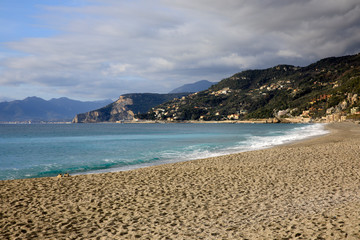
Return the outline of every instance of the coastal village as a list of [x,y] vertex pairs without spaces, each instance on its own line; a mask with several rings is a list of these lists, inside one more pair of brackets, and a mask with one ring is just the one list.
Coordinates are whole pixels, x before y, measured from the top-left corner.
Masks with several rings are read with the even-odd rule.
[[262,70],[249,70],[236,74],[201,92],[197,92],[165,103],[151,109],[143,119],[149,120],[170,122],[185,121],[195,121],[206,122],[211,121],[233,122],[300,123],[321,122],[326,123],[333,122],[360,121],[360,102],[359,91],[360,75],[359,54],[351,56],[325,59],[304,68],[287,65],[281,65]]
[[[313,118],[312,116],[314,112],[322,111],[325,109],[313,107],[317,102],[325,102],[332,96],[324,94],[315,99],[313,99],[308,103],[313,106],[306,110],[302,111],[300,115],[293,117],[293,113],[299,109],[287,109],[274,112],[274,118],[262,119],[255,119],[241,120],[241,117],[247,114],[247,110],[242,110],[238,112],[224,116],[220,121],[245,122],[254,122],[277,123],[281,122],[284,123],[308,123],[315,122],[326,123],[335,122],[356,121],[360,121],[360,107],[354,105],[359,105],[360,97],[356,94],[348,93],[347,98],[335,107],[331,107],[325,110],[326,111],[326,115],[319,118]],[[186,98],[185,96],[180,99],[173,99],[173,106],[168,106],[168,109],[158,108],[152,109],[157,120],[165,120],[168,122],[173,122],[179,120],[179,115],[178,111],[181,105],[187,105]],[[226,95],[232,92],[228,87],[221,90],[212,92],[210,94],[215,96]],[[275,88],[284,88],[284,85],[272,85],[266,88],[269,92]],[[198,121],[204,121],[205,115],[201,115]],[[197,92],[188,96],[190,98],[198,94]],[[263,86],[256,90],[263,90],[265,86]],[[215,115],[219,116],[220,112],[216,112]],[[195,106],[194,109],[199,109],[200,107]],[[206,107],[202,110],[209,110]],[[261,94],[266,94],[265,92],[261,92]],[[350,109],[349,106],[353,106]],[[135,121],[139,121],[136,118]],[[345,110],[349,109],[349,111]]]
[[[354,93],[345,93],[345,99],[335,106],[325,109],[321,106],[328,102],[333,96],[332,94],[322,94],[310,100],[308,103],[309,108],[304,110],[299,113],[298,108],[290,109],[285,109],[274,111],[274,118],[264,119],[253,119],[249,121],[262,122],[281,122],[298,123],[321,122],[329,123],[329,122],[360,121],[360,98],[358,94]],[[183,106],[185,106],[200,93],[199,92],[177,99],[176,98],[165,108],[152,108],[156,120],[165,120],[169,122],[173,122],[180,119],[179,109]],[[262,85],[245,93],[245,94],[254,98],[255,97],[267,96],[274,91],[284,90],[289,92],[293,95],[295,95],[301,90],[289,79],[287,80],[281,80],[271,83]],[[241,90],[234,90],[227,87],[216,91],[212,90],[205,91],[206,94],[215,97],[228,97],[233,94],[241,94]],[[221,117],[221,121],[240,121],[247,115],[248,111],[240,108],[239,111]],[[314,86],[328,87],[335,89],[339,87],[338,81],[324,82],[313,81]],[[209,115],[209,107],[193,106],[193,110],[202,110]],[[246,77],[231,77],[230,80],[246,80]],[[324,116],[318,117],[312,117],[319,112],[325,112]],[[201,115],[198,120],[203,122],[206,117],[206,115]],[[319,72],[325,72],[325,69],[315,69]],[[221,112],[215,112],[215,116],[220,116]],[[285,66],[283,70],[288,71]],[[247,123],[249,120],[245,120]]]

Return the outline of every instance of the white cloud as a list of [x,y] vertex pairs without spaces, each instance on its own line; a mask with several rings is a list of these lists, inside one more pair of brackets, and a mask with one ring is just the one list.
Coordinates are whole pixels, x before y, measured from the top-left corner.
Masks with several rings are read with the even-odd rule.
[[300,58],[301,56],[300,54],[294,51],[287,49],[282,49],[277,52],[277,56],[284,57],[293,57]]
[[132,66],[131,64],[115,63],[110,63],[108,67],[102,71],[103,75],[108,76],[116,76],[123,73],[127,72]]
[[223,0],[225,1],[203,0],[192,1],[188,0],[123,1],[111,0],[99,1],[91,0],[88,5],[79,5],[63,7],[45,7],[45,12],[41,17],[48,26],[61,33],[47,38],[26,38],[6,44],[8,50],[12,49],[22,55],[1,55],[0,85],[17,86],[23,84],[40,86],[44,89],[48,88],[71,97],[81,97],[112,98],[126,92],[164,92],[179,86],[178,82],[192,82],[202,79],[217,81],[244,69],[269,67],[282,63],[298,65],[308,64],[321,58],[355,53],[360,51],[360,3],[356,0],[337,1],[333,0],[280,1],[274,0],[267,1]]
[[148,69],[149,72],[159,72],[171,70],[174,68],[174,64],[168,60],[165,59],[160,57],[156,57],[156,58],[149,58],[150,66]]

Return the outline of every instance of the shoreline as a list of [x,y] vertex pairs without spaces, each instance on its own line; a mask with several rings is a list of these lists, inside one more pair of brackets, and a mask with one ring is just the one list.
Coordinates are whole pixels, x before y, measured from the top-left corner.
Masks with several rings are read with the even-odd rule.
[[[68,169],[58,167],[57,169],[53,168],[52,173],[42,174],[32,173],[32,175],[28,174],[17,175],[16,178],[1,178],[0,180],[26,179],[44,177],[53,177],[59,174],[69,173],[74,176],[80,175],[106,173],[107,172],[115,172],[126,171],[153,166],[157,166],[162,164],[166,164],[199,159],[233,154],[237,153],[270,148],[289,143],[296,140],[297,141],[311,137],[326,134],[324,130],[324,124],[291,124],[293,125],[283,124],[274,125],[260,124],[261,125],[245,123],[246,127],[241,124],[236,124],[231,126],[226,123],[217,123],[212,125],[216,127],[216,130],[221,125],[225,127],[227,125],[232,128],[236,128],[244,129],[256,127],[258,126],[262,128],[279,129],[284,133],[280,135],[272,137],[266,136],[260,137],[251,138],[246,141],[236,141],[235,139],[231,141],[232,145],[224,146],[221,149],[215,150],[208,149],[205,151],[195,149],[193,152],[178,152],[170,157],[166,156],[163,158],[161,153],[156,153],[155,156],[157,160],[152,161],[150,160],[143,163],[131,164],[120,164],[117,166],[108,166],[104,163],[104,167],[99,166],[95,168],[85,167],[85,162],[83,170],[78,170],[72,169],[72,171]],[[116,125],[122,128],[127,128],[126,125]],[[189,127],[193,128],[197,125],[189,124]],[[79,154],[76,156],[81,159],[83,156]],[[201,124],[202,126],[207,128],[207,124]],[[159,128],[160,127],[165,125],[158,124]],[[288,129],[287,131],[283,131],[280,129]],[[90,125],[85,125],[84,127],[90,127]],[[8,175],[9,177],[11,172],[10,170]],[[187,126],[186,122],[183,126]],[[148,160],[152,158],[144,158]],[[5,172],[3,176],[7,176]]]
[[360,233],[360,147],[360,126],[352,123],[327,124],[331,130],[329,134],[270,148],[205,159],[161,165],[121,172],[81,175],[58,179],[53,177],[0,181],[1,200],[0,207],[0,239],[26,238],[111,239],[272,239],[290,238],[305,239],[360,239]]
[[[211,158],[216,157],[227,156],[240,153],[261,150],[275,148],[280,146],[284,146],[286,145],[309,140],[313,138],[321,137],[330,134],[330,129],[327,129],[327,127],[328,123],[311,123],[314,124],[322,124],[324,127],[324,131],[327,131],[327,133],[320,134],[312,136],[308,136],[302,139],[292,140],[287,141],[283,143],[269,146],[263,147],[256,149],[252,149],[244,150],[236,152],[230,152],[211,157],[204,157],[186,160],[180,159],[175,159],[157,161],[155,162],[145,163],[138,165],[133,165],[104,169],[96,170],[84,172],[74,173],[73,176],[85,175],[92,174],[97,174],[108,173],[128,171],[150,167],[158,166],[166,164],[178,163],[183,162],[194,161],[198,160]],[[246,123],[249,124],[246,122],[242,122],[238,124]],[[308,124],[306,123],[297,123],[300,124]],[[215,123],[219,124],[222,122],[217,122]],[[224,124],[228,124],[230,122],[228,122]]]
[[331,123],[351,123],[360,124],[360,121],[357,121],[349,119],[336,121],[328,121],[323,119],[315,118],[317,119],[307,118],[299,118],[295,117],[293,118],[261,118],[241,120],[217,120],[219,121],[212,120],[208,121],[200,120],[186,120],[178,121],[156,120],[143,120],[139,119],[129,120],[124,120],[113,122],[93,122],[79,123],[75,123],[71,121],[57,121],[53,122],[39,121],[6,121],[0,122],[0,124],[6,124],[13,125],[20,124],[18,125],[27,124],[170,124],[183,123],[206,124],[210,123],[212,124],[217,123],[240,124],[244,123],[265,124],[275,124],[279,123],[288,124],[303,124],[322,123],[326,124]]

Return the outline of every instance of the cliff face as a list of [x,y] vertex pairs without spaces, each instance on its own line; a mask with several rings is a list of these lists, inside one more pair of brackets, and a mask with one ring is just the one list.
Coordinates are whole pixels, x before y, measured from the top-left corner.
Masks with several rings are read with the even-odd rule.
[[88,123],[109,122],[113,122],[127,120],[133,120],[134,116],[134,113],[128,107],[128,106],[133,104],[133,100],[129,98],[123,97],[125,96],[120,96],[120,97],[117,101],[99,109],[85,113],[77,114],[73,120],[72,122],[75,123]]
[[92,111],[85,113],[77,114],[72,122],[75,123],[90,123],[105,122],[128,121],[134,119],[134,113],[139,114],[145,113],[151,108],[175,98],[182,97],[188,95],[188,93],[165,94],[143,93],[134,93],[132,94],[125,94],[121,96],[117,101],[110,104],[102,108]]

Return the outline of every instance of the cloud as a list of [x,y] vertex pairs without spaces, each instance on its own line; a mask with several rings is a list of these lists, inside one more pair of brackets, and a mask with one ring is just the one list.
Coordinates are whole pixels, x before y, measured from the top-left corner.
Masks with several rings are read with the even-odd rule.
[[157,58],[150,58],[149,60],[150,66],[147,71],[152,72],[159,72],[172,70],[174,67],[174,63],[166,59],[159,57],[155,57]]
[[123,93],[132,92],[166,92],[182,84],[204,79],[218,81],[235,73],[248,68],[264,68],[283,63],[298,65],[305,65],[325,57],[356,53],[360,51],[360,3],[356,0],[337,1],[333,0],[280,1],[276,0],[263,1],[227,0],[222,1],[208,0],[156,0],[152,1],[138,0],[134,1],[92,0],[85,4],[70,6],[43,6],[43,13],[39,18],[43,20],[45,25],[59,34],[50,37],[30,38],[6,43],[7,49],[21,54],[0,57],[0,85],[8,86],[31,85],[41,86],[44,91],[48,88],[56,94],[66,94],[71,97],[113,98]]
[[102,72],[103,75],[108,76],[115,76],[125,72],[130,68],[133,66],[131,64],[115,63],[109,63],[108,68],[105,68]]

